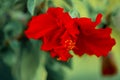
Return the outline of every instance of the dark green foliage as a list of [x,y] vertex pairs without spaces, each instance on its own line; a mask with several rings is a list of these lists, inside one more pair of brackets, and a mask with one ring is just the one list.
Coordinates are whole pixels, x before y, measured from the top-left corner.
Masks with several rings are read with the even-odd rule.
[[4,63],[2,59],[0,59],[0,80],[14,80],[12,76],[10,67]]

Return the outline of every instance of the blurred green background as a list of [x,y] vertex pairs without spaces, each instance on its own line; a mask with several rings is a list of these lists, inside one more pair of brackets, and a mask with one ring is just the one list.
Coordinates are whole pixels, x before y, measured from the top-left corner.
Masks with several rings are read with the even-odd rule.
[[[0,80],[120,80],[120,27],[120,0],[0,0]],[[109,59],[105,60],[101,57],[92,56],[84,55],[80,57],[76,55],[70,60],[67,62],[61,62],[51,58],[49,54],[49,53],[40,50],[41,41],[37,40],[27,39],[25,35],[24,34],[25,29],[26,31],[28,21],[30,20],[32,16],[37,15],[43,13],[47,12],[45,11],[50,7],[60,7],[64,8],[65,11],[69,12],[72,17],[91,17],[94,21],[98,13],[102,13],[103,15],[102,22],[100,26],[98,27],[103,27],[107,25],[113,29],[112,35],[116,40],[116,44],[108,56]],[[108,64],[107,68],[108,70],[112,64],[114,69],[116,73],[112,74],[105,75],[102,73],[103,67],[103,65],[107,65]],[[111,64],[107,63],[109,60]],[[105,62],[105,64],[102,63]]]

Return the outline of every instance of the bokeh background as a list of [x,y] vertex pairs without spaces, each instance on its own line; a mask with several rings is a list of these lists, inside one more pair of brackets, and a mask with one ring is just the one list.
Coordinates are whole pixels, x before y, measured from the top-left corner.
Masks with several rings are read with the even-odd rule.
[[[120,80],[120,0],[0,0],[0,80]],[[102,28],[106,26],[112,27],[111,28],[113,29],[112,34],[112,38],[113,36],[116,40],[116,44],[113,48],[112,50],[107,57],[100,57],[84,55],[80,57],[76,55],[71,59],[67,62],[61,62],[51,58],[49,54],[49,53],[40,50],[41,41],[39,40],[27,39],[25,35],[24,34],[25,29],[26,31],[28,21],[30,20],[32,16],[37,15],[43,13],[47,12],[45,11],[50,7],[60,7],[64,8],[65,11],[69,12],[72,17],[88,17],[93,19],[94,21],[98,13],[102,13],[103,15],[102,22],[100,26],[97,27]],[[103,72],[107,69],[108,73]]]

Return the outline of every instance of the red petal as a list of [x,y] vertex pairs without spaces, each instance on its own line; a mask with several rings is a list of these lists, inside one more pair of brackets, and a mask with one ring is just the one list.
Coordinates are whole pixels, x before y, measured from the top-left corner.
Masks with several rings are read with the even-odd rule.
[[102,16],[103,15],[99,13],[96,18],[95,24],[97,25],[100,24]]
[[60,48],[52,50],[50,54],[51,54],[51,57],[55,58],[55,56],[58,60],[63,61],[67,61],[70,57],[71,59],[72,55],[68,53],[69,52],[65,49],[63,48]]
[[[77,18],[73,19],[78,23],[79,23],[79,26],[81,30],[83,30],[81,28],[89,29],[87,28],[93,29],[99,24],[100,24],[102,16],[102,14],[98,14],[96,18],[96,21],[94,22],[92,22],[91,18],[81,17],[83,18]],[[82,27],[80,27],[80,26],[81,26]],[[83,26],[84,26],[84,27],[83,28]]]
[[96,54],[94,55],[98,56],[106,56],[111,49],[112,49],[113,45],[115,45],[115,40],[110,37],[111,30],[110,28],[102,29],[94,29],[96,28],[93,28],[97,26],[95,25],[99,23],[99,19],[101,18],[101,15],[98,15],[97,19],[95,23],[89,21],[92,21],[88,18],[76,19],[78,23],[80,33],[78,37],[78,39],[76,43],[76,48],[74,50],[75,53],[79,55],[83,55],[85,53],[89,54],[90,55]]
[[51,33],[46,34],[43,38],[43,43],[41,49],[44,50],[50,50],[56,47],[61,45],[61,39],[60,38],[63,34],[65,30],[66,29],[59,28],[57,29],[55,29],[50,32]]
[[76,38],[76,37],[79,33],[78,27],[76,25],[72,19],[67,25],[66,23],[66,29],[68,30],[66,30],[71,37]]
[[56,8],[52,8],[52,7],[48,9],[47,13],[55,17],[57,17],[61,15],[62,13],[63,15],[63,8],[58,7]]
[[28,24],[28,28],[25,32],[25,34],[26,34],[28,38],[38,39],[45,35],[47,33],[52,30],[56,27],[55,21],[50,15],[46,14],[40,14],[40,15],[32,17],[32,19]]
[[110,37],[111,29],[110,28],[106,28],[106,29],[90,30],[88,34],[89,35],[82,34],[82,33],[77,37],[79,37],[77,42],[76,45],[77,48],[74,50],[76,54],[81,55],[84,53],[86,53],[90,55],[95,54],[97,56],[106,56],[111,49],[112,49],[113,45],[115,45],[115,40]]

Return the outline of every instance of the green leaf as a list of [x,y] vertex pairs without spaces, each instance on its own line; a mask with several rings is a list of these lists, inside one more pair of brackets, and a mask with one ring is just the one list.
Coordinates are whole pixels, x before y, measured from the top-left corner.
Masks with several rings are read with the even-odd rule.
[[80,17],[80,13],[75,9],[72,9],[72,11],[71,9],[69,13],[72,18]]
[[34,15],[35,5],[36,1],[35,3],[36,0],[28,0],[27,2],[27,6],[28,10],[32,16]]
[[27,2],[27,6],[28,10],[32,16],[35,14],[35,10],[36,6],[38,6],[45,0],[28,0]]

